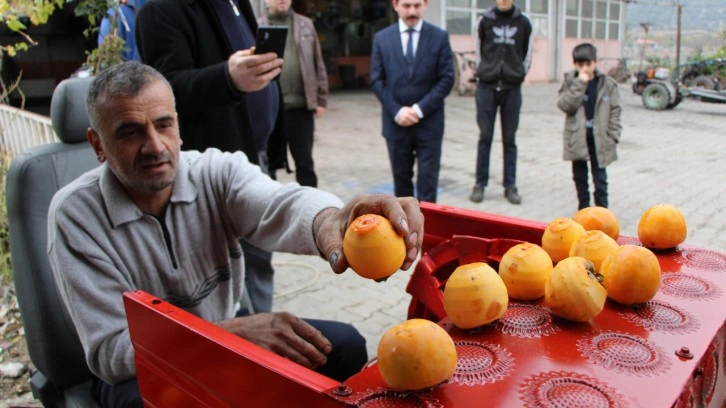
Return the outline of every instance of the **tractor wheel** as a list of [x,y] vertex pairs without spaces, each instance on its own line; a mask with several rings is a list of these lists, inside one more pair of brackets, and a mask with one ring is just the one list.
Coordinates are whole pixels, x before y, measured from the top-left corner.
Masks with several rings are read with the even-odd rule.
[[663,84],[655,83],[651,83],[644,88],[642,95],[642,100],[646,109],[653,110],[663,110],[668,108],[670,96],[667,88]]
[[717,83],[714,79],[704,75],[702,75],[693,79],[690,86],[696,88],[702,88],[708,90],[717,90]]

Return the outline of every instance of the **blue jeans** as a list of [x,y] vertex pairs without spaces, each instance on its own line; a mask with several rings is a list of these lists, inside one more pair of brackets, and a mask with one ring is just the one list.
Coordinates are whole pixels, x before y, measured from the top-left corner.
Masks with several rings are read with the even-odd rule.
[[[608,208],[608,192],[607,173],[605,168],[600,168],[597,157],[592,130],[588,129],[587,142],[590,159],[590,168],[593,180],[595,205]],[[577,160],[572,162],[572,171],[578,198],[578,210],[590,206],[590,202],[588,176],[588,162],[585,160]]]
[[[326,365],[316,368],[317,372],[342,382],[361,370],[368,360],[365,338],[352,326],[341,322],[310,319],[303,319],[320,331],[332,344],[332,351],[327,356],[328,361]],[[103,408],[143,408],[143,401],[140,395],[137,378],[118,384],[110,384],[96,378],[92,390],[94,396]]]
[[501,90],[479,85],[476,94],[477,121],[480,131],[478,146],[476,170],[476,185],[487,186],[489,177],[489,169],[491,148],[494,132],[494,126],[497,112],[499,108],[501,123],[503,148],[503,187],[516,186],[516,172],[517,150],[515,139],[516,132],[518,128],[520,112],[522,103],[521,88],[517,88]]

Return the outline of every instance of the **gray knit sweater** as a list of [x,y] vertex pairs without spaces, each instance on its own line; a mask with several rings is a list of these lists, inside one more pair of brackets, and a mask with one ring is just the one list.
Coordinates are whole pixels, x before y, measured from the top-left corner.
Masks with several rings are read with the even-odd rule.
[[135,376],[134,357],[122,300],[123,291],[143,290],[170,302],[206,320],[214,322],[233,317],[244,286],[244,262],[239,242],[240,237],[265,250],[315,255],[318,251],[312,233],[313,218],[324,208],[343,206],[338,198],[322,191],[293,184],[283,185],[265,176],[240,153],[231,154],[209,149],[204,153],[182,151],[170,201],[162,222],[152,215],[142,213],[125,192],[106,164],[88,172],[58,192],[50,205],[48,221],[48,254],[59,291],[77,329],[91,371],[107,382],[116,383]]

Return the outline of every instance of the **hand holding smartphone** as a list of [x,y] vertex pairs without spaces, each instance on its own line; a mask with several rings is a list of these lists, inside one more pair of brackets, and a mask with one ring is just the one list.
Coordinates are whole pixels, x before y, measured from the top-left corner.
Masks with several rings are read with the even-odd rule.
[[287,26],[259,26],[256,35],[255,54],[262,54],[270,52],[273,52],[277,54],[278,58],[283,58],[288,30]]

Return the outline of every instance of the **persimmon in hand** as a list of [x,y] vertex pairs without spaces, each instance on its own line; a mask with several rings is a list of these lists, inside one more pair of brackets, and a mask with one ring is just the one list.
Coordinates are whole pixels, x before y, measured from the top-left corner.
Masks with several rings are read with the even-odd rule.
[[406,256],[406,248],[403,238],[394,229],[389,220],[382,216],[374,214],[365,214],[355,219],[348,228],[343,238],[343,252],[349,265],[356,273],[365,278],[377,280],[386,278],[401,268]]

